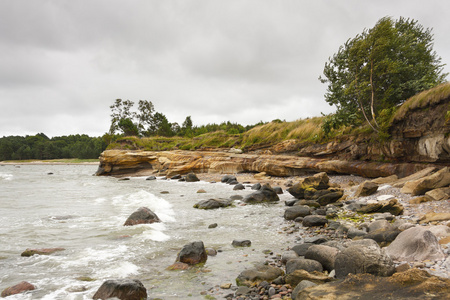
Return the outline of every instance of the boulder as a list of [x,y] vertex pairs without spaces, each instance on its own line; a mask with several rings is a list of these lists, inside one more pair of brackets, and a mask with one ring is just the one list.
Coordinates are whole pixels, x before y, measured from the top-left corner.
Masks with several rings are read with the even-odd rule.
[[446,200],[450,199],[450,187],[442,187],[444,188],[439,188],[428,191],[424,194],[427,196],[433,201],[439,201]]
[[364,239],[371,239],[375,241],[381,246],[385,246],[394,241],[401,231],[399,229],[393,228],[391,229],[381,229],[370,232],[364,236]]
[[439,241],[442,238],[449,237],[450,235],[450,228],[449,226],[441,225],[437,225],[433,226],[426,226],[425,228],[433,233]]
[[277,278],[284,275],[284,273],[282,269],[268,265],[260,264],[254,268],[242,271],[235,280],[238,286],[249,286],[257,285],[263,281],[271,282]]
[[64,248],[42,248],[38,249],[27,249],[23,252],[21,254],[22,257],[29,257],[37,254],[38,255],[48,255],[52,254],[56,252],[63,251],[66,249]]
[[273,187],[274,190],[278,195],[283,194],[283,189],[282,188],[277,186],[278,187]]
[[302,280],[293,290],[290,298],[295,300],[297,296],[300,292],[306,288],[314,286],[317,286],[317,284],[308,280]]
[[94,295],[92,299],[104,299],[117,298],[123,300],[140,300],[147,299],[147,292],[144,286],[139,280],[135,279],[134,280],[128,279],[119,279],[115,280],[108,280],[103,283]]
[[199,209],[204,209],[206,210],[211,209],[215,209],[223,207],[227,207],[232,205],[232,200],[220,198],[215,198],[217,199],[211,199],[199,201],[198,203],[194,204],[194,206],[192,207]]
[[378,184],[377,184],[372,181],[366,181],[362,183],[361,183],[355,193],[355,197],[363,197],[371,195],[376,193],[378,189]]
[[293,206],[286,209],[284,213],[284,218],[287,220],[294,220],[298,217],[304,217],[311,214],[311,210],[308,206],[304,206],[304,205],[299,206],[295,205],[297,206]]
[[326,216],[316,215],[308,215],[303,218],[302,225],[306,227],[323,226],[328,223]]
[[190,243],[184,246],[178,255],[176,261],[179,262],[185,263],[189,265],[193,265],[201,263],[205,263],[207,260],[207,254],[204,245],[202,241],[198,241]]
[[287,261],[286,266],[286,274],[290,274],[294,272],[296,270],[305,270],[309,272],[317,271],[318,272],[322,272],[323,270],[321,263],[315,260],[309,259],[295,258],[297,259],[292,259]]
[[395,183],[398,179],[398,176],[396,175],[390,175],[392,176],[383,177],[379,177],[375,179],[372,179],[371,182],[372,182],[379,185],[383,184],[387,184],[391,185]]
[[352,226],[348,229],[347,233],[347,237],[351,239],[355,238],[356,237],[361,237],[367,235],[367,232],[363,230],[361,230],[353,226]]
[[370,300],[383,299],[395,299],[408,300],[413,299],[417,300],[440,299],[447,299],[450,292],[450,279],[430,275],[426,270],[411,269],[404,272],[394,274],[390,277],[379,277],[369,274],[364,274],[350,275],[342,281],[331,282],[305,289],[299,292],[295,300],[305,299],[312,300],[337,299],[341,300],[364,299]]
[[405,184],[406,183],[411,181],[415,181],[430,175],[436,171],[439,170],[435,167],[429,167],[424,169],[410,175],[406,177],[404,177],[398,180],[392,184],[393,187],[402,188]]
[[349,274],[367,273],[379,276],[391,276],[395,271],[395,267],[393,262],[389,255],[386,254],[384,250],[380,248],[376,242],[372,240],[366,240],[365,245],[361,243],[352,244],[347,248],[337,254],[335,261],[336,278],[340,279],[344,278]]
[[290,260],[294,259],[298,259],[299,257],[295,251],[289,250],[290,251],[285,251],[281,256],[281,263],[285,265]]
[[387,254],[389,254],[392,259],[400,261],[410,261],[437,260],[444,259],[445,257],[436,237],[432,232],[420,226],[416,226],[400,233],[397,237],[386,249]]
[[424,195],[426,192],[437,188],[446,187],[450,185],[450,172],[447,166],[438,171],[434,173],[423,178],[405,183],[401,190],[402,193],[411,194],[414,196],[420,195]]
[[17,294],[22,293],[28,291],[35,290],[36,288],[35,286],[28,282],[24,281],[21,282],[13,286],[7,288],[2,291],[1,296],[2,297],[6,297]]
[[299,244],[292,247],[292,251],[296,252],[298,256],[305,256],[306,253],[309,248],[310,247],[315,244],[311,243],[302,243],[304,244]]
[[377,220],[369,224],[368,228],[368,232],[373,232],[381,229],[386,230],[392,229],[393,227],[392,223],[391,223],[384,219],[380,219],[382,220]]
[[326,173],[325,172],[321,172],[312,176],[301,179],[298,183],[289,188],[288,191],[291,195],[298,199],[303,199],[305,195],[305,190],[312,188],[316,190],[323,190],[328,189],[329,185],[329,179]]
[[251,189],[254,190],[259,190],[261,188],[261,184],[259,183],[255,183],[257,184],[252,185]]
[[339,252],[340,251],[336,248],[324,245],[311,245],[313,246],[309,247],[305,254],[305,259],[309,259],[314,260],[318,262],[322,265],[324,269],[330,272],[330,271],[334,270],[335,261],[336,257]]
[[294,206],[299,205],[305,205],[311,207],[316,208],[320,207],[320,205],[317,201],[313,200],[297,200],[294,204]]
[[403,206],[399,203],[397,199],[391,199],[389,200],[381,201],[374,203],[368,203],[364,205],[362,205],[358,210],[357,208],[357,212],[362,213],[383,213],[388,212],[392,214],[393,215],[399,215],[403,214],[403,210],[404,210]]
[[124,226],[131,226],[139,224],[151,224],[157,222],[161,222],[161,221],[157,215],[148,208],[146,207],[141,207],[136,211],[131,214],[126,221],[125,220]]
[[242,184],[238,184],[234,186],[233,189],[234,190],[244,190],[245,188],[246,187]]
[[188,173],[185,177],[185,181],[188,182],[195,182],[200,181],[198,177],[197,178],[196,174],[192,173]]
[[252,193],[244,197],[243,202],[251,204],[254,204],[266,202],[271,202],[280,201],[279,197],[275,191],[271,188],[269,184],[264,184],[259,190]]

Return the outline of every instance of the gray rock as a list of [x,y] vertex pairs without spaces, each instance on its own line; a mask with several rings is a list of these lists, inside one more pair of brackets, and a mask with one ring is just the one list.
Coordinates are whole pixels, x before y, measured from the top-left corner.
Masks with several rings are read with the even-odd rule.
[[185,263],[189,265],[193,265],[201,263],[205,263],[207,260],[207,254],[204,245],[202,241],[197,241],[188,244],[184,246],[178,255],[177,260],[175,261]]
[[212,199],[204,200],[200,201],[193,206],[194,208],[203,209],[207,209],[205,210],[211,209],[215,209],[223,207],[227,207],[231,205],[232,205],[232,201],[233,200],[217,198],[219,199]]
[[271,188],[269,184],[266,184],[261,187],[261,189],[246,196],[243,200],[245,203],[254,204],[268,202],[272,202],[279,201],[279,198],[276,192]]
[[309,248],[310,247],[315,244],[311,243],[302,243],[304,244],[299,244],[292,247],[291,250],[295,252],[299,256],[304,256]]
[[287,262],[288,261],[292,259],[296,259],[299,258],[299,257],[296,252],[291,250],[292,251],[287,251],[283,253],[282,252],[281,259],[281,263],[285,265]]
[[147,180],[154,180],[158,179],[154,176],[150,176],[145,179]]
[[322,265],[324,269],[328,271],[332,271],[334,269],[335,261],[336,257],[339,252],[340,251],[336,248],[324,245],[314,245],[310,247],[309,247],[305,254],[305,259],[309,259],[314,260],[318,262]]
[[375,183],[370,181],[366,181],[362,183],[361,183],[355,193],[355,197],[363,197],[371,195],[376,193],[378,189],[378,184]]
[[284,275],[284,272],[279,268],[268,265],[261,264],[252,269],[242,271],[236,279],[237,286],[251,286],[255,284],[258,284],[264,281],[271,282],[277,278]]
[[371,232],[382,229],[385,230],[389,230],[393,228],[392,224],[385,219],[381,220],[378,220],[373,222],[369,224],[368,228],[368,232]]
[[303,220],[302,225],[306,227],[323,226],[329,222],[325,216],[315,215],[307,215],[309,216],[305,216]]
[[378,276],[391,276],[395,271],[395,267],[390,256],[386,254],[384,250],[380,248],[376,242],[372,240],[364,240],[369,242],[351,244],[348,248],[337,254],[335,261],[336,278],[339,279],[345,278],[348,274],[369,273]]
[[185,180],[187,182],[195,182],[200,181],[198,177],[193,173],[190,173],[186,175]]
[[233,175],[225,175],[221,178],[221,182],[224,183],[228,183],[232,181],[237,181],[237,178]]
[[410,261],[438,260],[441,260],[445,258],[443,251],[435,235],[431,231],[419,226],[417,226],[401,232],[393,242],[386,248],[386,252],[395,260],[412,262]]
[[290,274],[294,272],[296,270],[305,270],[309,272],[317,271],[318,272],[322,272],[323,270],[322,264],[315,260],[309,259],[295,258],[297,259],[292,259],[286,262],[286,274]]
[[303,206],[293,206],[286,209],[284,214],[284,218],[287,220],[293,220],[297,218],[298,217],[304,217],[311,214],[311,210],[310,207],[302,205]]
[[276,193],[279,194],[283,194],[283,191],[281,187],[275,187],[273,188]]
[[362,230],[360,230],[352,226],[348,229],[347,236],[348,238],[353,239],[353,238],[367,235],[367,232]]
[[330,238],[324,235],[315,235],[317,236],[308,237],[304,238],[304,242],[306,243],[321,244],[327,242],[329,239]]
[[257,184],[252,185],[251,189],[254,190],[259,190],[261,188],[261,184],[259,183],[255,183]]
[[244,190],[245,188],[246,187],[242,184],[238,184],[234,186],[233,189],[234,190]]
[[316,286],[317,284],[311,281],[307,280],[302,280],[294,289],[292,292],[291,299],[296,299],[298,294],[303,290],[309,287]]

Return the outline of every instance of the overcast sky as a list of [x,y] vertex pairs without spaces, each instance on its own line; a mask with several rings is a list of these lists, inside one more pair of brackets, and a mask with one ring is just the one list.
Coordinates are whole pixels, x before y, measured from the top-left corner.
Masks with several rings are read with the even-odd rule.
[[189,114],[195,125],[231,121],[246,125],[276,119],[294,120],[332,112],[333,108],[324,101],[326,86],[318,81],[328,57],[333,55],[346,40],[371,27],[382,17],[391,16],[396,19],[401,16],[416,19],[422,26],[433,28],[434,48],[445,64],[450,65],[450,23],[446,14],[450,11],[450,1],[438,0],[421,1],[305,0],[221,0],[159,0],[126,1],[110,0],[72,0],[44,1],[0,0],[0,136],[35,134],[41,132],[53,136],[85,133],[91,136],[99,136],[108,131],[110,122],[110,105],[118,98],[137,102],[141,99],[152,101],[156,110],[165,114],[170,122],[182,123]]

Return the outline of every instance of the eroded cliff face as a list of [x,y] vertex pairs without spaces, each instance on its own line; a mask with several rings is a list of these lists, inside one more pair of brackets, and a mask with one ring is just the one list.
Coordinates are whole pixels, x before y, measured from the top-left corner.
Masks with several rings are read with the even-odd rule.
[[423,164],[400,164],[322,159],[289,155],[236,154],[223,152],[189,151],[164,151],[160,152],[146,151],[107,150],[103,152],[100,158],[100,165],[96,175],[123,175],[144,176],[154,174],[162,176],[170,176],[178,174],[185,174],[190,172],[199,173],[212,173],[229,174],[247,172],[259,173],[264,171],[268,175],[281,177],[292,176],[299,176],[314,172],[326,172],[332,174],[353,174],[371,178],[396,174],[401,177],[406,176],[424,168]]

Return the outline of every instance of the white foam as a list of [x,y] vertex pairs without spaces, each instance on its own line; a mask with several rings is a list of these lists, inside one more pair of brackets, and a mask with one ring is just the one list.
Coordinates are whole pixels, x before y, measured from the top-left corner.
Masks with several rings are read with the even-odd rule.
[[112,262],[109,266],[104,264],[102,269],[98,270],[96,276],[101,277],[113,277],[124,278],[130,275],[135,275],[139,273],[139,267],[132,263],[128,261],[122,261],[118,262]]
[[12,180],[14,176],[14,175],[6,173],[0,173],[0,179],[7,180]]
[[161,242],[166,241],[170,239],[170,236],[162,232],[165,230],[165,225],[162,223],[154,223],[150,225],[151,229],[147,230],[142,233],[142,239],[145,240],[151,240]]

